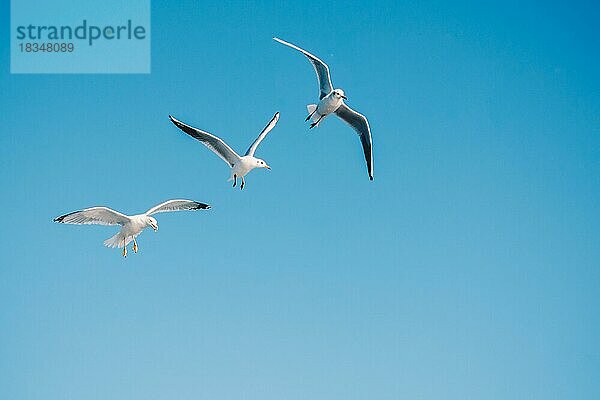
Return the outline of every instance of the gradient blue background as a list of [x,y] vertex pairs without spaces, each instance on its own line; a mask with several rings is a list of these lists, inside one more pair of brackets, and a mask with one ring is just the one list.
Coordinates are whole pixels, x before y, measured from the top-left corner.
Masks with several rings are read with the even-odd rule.
[[[2,5],[0,174],[2,221],[0,242],[0,398],[7,399],[508,399],[591,399],[600,397],[599,233],[600,157],[600,8],[592,2],[502,3],[330,3],[305,2],[283,6],[279,2],[205,4],[187,1],[163,5],[153,2],[151,75],[9,75],[8,6]],[[139,238],[141,253],[125,258],[101,245],[115,228],[53,224],[52,217],[88,206],[107,205],[127,213],[141,212],[161,201],[180,196],[213,204],[211,211],[159,215],[160,232],[145,231]],[[368,180],[358,139],[342,122],[331,119],[309,134],[304,105],[315,100],[317,91],[313,69],[301,55],[271,40],[276,35],[311,50],[331,65],[335,86],[345,89],[351,105],[369,117],[374,135],[375,182]],[[226,164],[170,124],[168,114],[223,136],[235,149],[244,150],[277,109],[282,119],[258,151],[274,168],[249,174],[245,191],[230,188]]]

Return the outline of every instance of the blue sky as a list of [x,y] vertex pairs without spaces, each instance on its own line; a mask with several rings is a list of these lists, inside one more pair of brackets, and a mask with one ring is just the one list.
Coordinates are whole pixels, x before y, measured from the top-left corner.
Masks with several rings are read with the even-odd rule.
[[[600,397],[599,290],[600,100],[598,6],[593,3],[448,2],[330,3],[325,8],[314,2],[282,6],[279,1],[247,4],[184,2],[152,6],[152,73],[147,75],[10,75],[8,27],[0,44],[0,106],[3,118],[0,139],[0,175],[3,227],[0,233],[0,397],[10,399],[345,399],[554,399]],[[104,204],[127,213],[141,212],[166,199],[181,197],[211,203],[212,211],[158,215],[160,232],[145,231],[139,238],[140,253],[124,259],[101,244],[116,231],[112,227],[67,226],[51,223],[57,214]],[[318,91],[312,67],[301,55],[271,40],[274,35],[311,50],[330,65],[335,86],[345,89],[350,105],[369,117],[374,137],[375,181],[369,182],[358,138],[342,122],[331,119],[309,133],[305,105],[314,101]],[[251,172],[244,192],[230,188],[226,164],[169,123],[168,114],[224,137],[235,149],[244,150],[275,112],[281,111],[281,120],[257,152],[274,170]],[[0,15],[2,26],[10,26],[6,1]]]

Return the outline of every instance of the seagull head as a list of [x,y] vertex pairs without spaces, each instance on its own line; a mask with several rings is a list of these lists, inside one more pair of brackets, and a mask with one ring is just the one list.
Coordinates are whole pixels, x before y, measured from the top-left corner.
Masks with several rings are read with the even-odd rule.
[[150,216],[148,216],[146,221],[148,226],[152,227],[154,231],[158,231],[158,223],[156,219]]
[[333,92],[333,96],[337,99],[343,99],[347,100],[347,98],[345,95],[343,90],[341,89],[334,89]]
[[271,168],[264,160],[256,158],[256,168],[265,168],[270,170]]

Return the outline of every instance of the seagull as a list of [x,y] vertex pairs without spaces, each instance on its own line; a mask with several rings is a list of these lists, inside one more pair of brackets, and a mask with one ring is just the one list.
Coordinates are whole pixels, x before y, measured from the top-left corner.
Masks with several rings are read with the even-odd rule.
[[94,207],[69,213],[55,218],[54,222],[73,224],[122,225],[121,230],[114,236],[104,241],[105,246],[113,248],[117,247],[119,248],[123,247],[122,257],[127,257],[127,245],[133,240],[133,252],[138,253],[138,247],[136,238],[145,228],[150,227],[156,232],[158,229],[158,224],[156,219],[151,215],[159,213],[187,210],[211,209],[210,205],[190,200],[180,199],[166,201],[156,206],[141,214],[129,216],[106,207]]
[[256,168],[266,168],[270,170],[271,168],[264,160],[254,157],[256,149],[269,132],[274,128],[279,118],[279,112],[276,112],[274,116],[262,131],[246,152],[244,156],[240,156],[229,146],[221,139],[209,133],[190,126],[180,121],[169,115],[170,120],[179,128],[184,132],[202,143],[216,154],[231,167],[231,175],[228,181],[234,180],[233,187],[235,187],[237,182],[237,178],[241,178],[240,190],[244,188],[245,184],[244,176],[252,170]]
[[319,126],[320,122],[330,114],[334,113],[355,130],[358,134],[361,141],[368,170],[370,180],[373,180],[372,139],[369,124],[365,116],[353,110],[343,102],[348,99],[342,89],[334,89],[331,82],[329,67],[321,60],[317,57],[295,45],[275,37],[273,39],[278,42],[301,52],[307,57],[315,69],[319,83],[319,100],[318,104],[310,104],[306,106],[309,113],[306,121],[312,118],[312,122],[309,129]]

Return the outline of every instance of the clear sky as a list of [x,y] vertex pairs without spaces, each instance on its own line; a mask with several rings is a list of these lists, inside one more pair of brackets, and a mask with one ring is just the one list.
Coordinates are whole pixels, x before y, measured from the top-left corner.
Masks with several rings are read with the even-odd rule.
[[[591,399],[600,397],[600,231],[600,56],[599,7],[592,2],[404,2],[371,3],[261,2],[257,4],[183,1],[164,6],[156,0],[152,8],[152,73],[147,75],[9,75],[8,2],[2,2],[0,54],[0,171],[2,222],[0,233],[0,399],[212,399],[304,400],[309,399]],[[166,199],[184,197],[212,204],[210,212],[159,214],[159,232],[146,231],[139,237],[140,253],[124,258],[101,243],[117,231],[112,227],[58,225],[51,221],[57,214],[104,204],[127,213],[139,213]],[[312,51],[330,65],[335,86],[345,89],[350,105],[370,118],[374,141],[375,181],[369,182],[358,137],[333,117],[309,133],[305,105],[316,100],[317,86],[313,70],[304,56],[271,40],[275,35]],[[281,112],[280,122],[257,151],[274,169],[251,172],[245,191],[230,188],[226,164],[168,122],[168,114],[224,137],[237,150],[244,151],[276,110]]]

